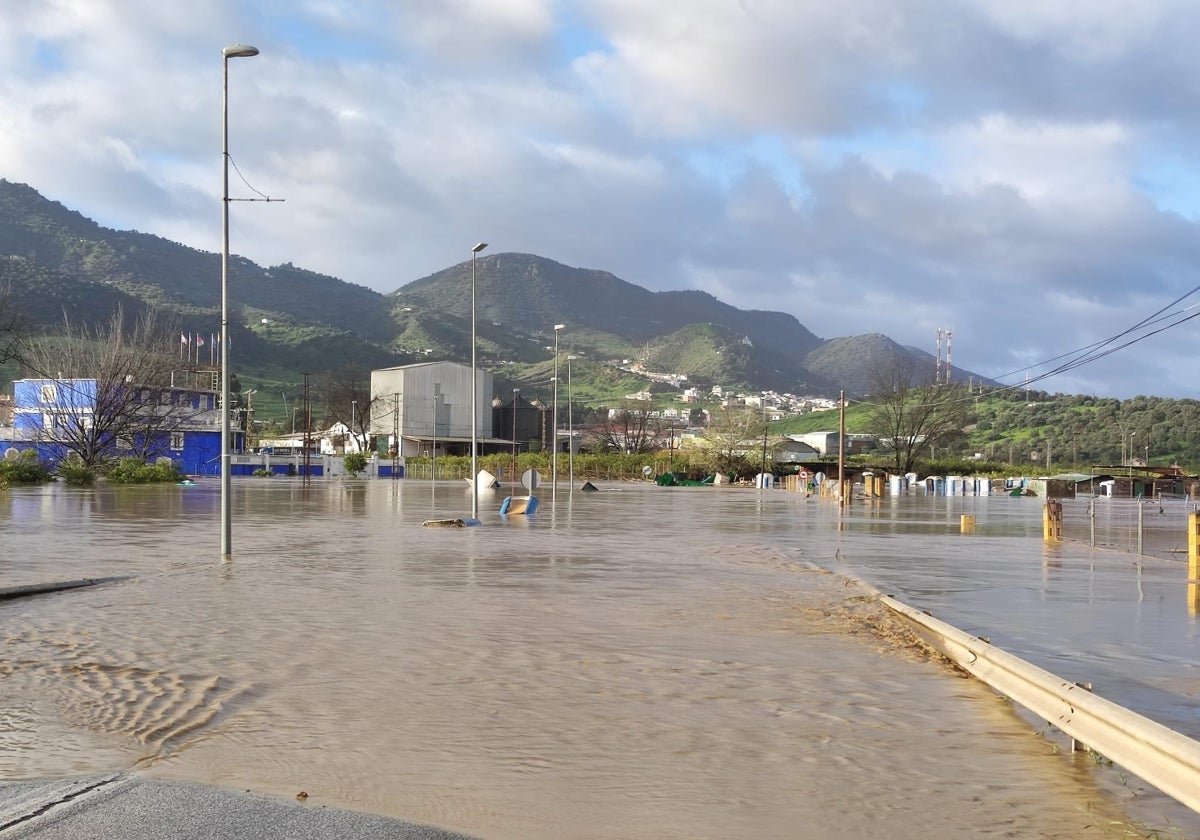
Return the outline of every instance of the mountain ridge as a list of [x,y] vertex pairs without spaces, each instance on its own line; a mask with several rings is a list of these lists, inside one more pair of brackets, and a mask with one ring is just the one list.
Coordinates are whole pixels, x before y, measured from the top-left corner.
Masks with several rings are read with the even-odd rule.
[[[663,366],[671,359],[694,370],[669,371],[750,390],[863,393],[869,368],[885,353],[914,353],[881,335],[822,340],[789,313],[740,309],[700,290],[651,291],[600,269],[574,268],[538,255],[503,252],[476,258],[475,293],[480,364],[495,369],[499,383],[519,383],[540,377],[555,337],[554,324],[565,324],[561,350],[597,358],[636,358]],[[383,367],[439,356],[464,361],[470,357],[471,260],[406,283],[386,294],[287,263],[265,268],[237,255],[230,260],[230,334],[238,350],[234,360],[240,369],[290,371],[297,381],[301,371],[333,370],[348,364]],[[12,288],[12,298],[40,331],[61,327],[64,314],[73,320],[105,320],[119,306],[131,314],[152,306],[176,317],[183,332],[215,333],[220,327],[219,256],[151,234],[108,229],[25,185],[0,179],[0,284]]]

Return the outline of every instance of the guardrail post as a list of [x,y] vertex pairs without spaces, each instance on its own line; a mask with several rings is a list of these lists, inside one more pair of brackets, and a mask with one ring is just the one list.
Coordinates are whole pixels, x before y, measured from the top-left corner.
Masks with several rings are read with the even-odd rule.
[[[1084,752],[1088,750],[1088,746],[1074,737],[1071,737],[1071,752]],[[1093,685],[1089,682],[1076,682],[1075,685],[1091,693],[1093,689]]]
[[1049,500],[1045,503],[1043,513],[1044,541],[1062,541],[1062,518],[1063,512],[1061,500]]
[[976,529],[976,517],[973,515],[964,515],[966,514],[960,516],[960,533],[974,533]]

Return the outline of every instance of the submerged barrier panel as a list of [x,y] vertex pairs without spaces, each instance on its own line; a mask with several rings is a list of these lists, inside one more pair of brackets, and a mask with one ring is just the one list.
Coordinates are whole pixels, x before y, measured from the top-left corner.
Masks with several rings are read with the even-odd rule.
[[880,596],[880,602],[916,625],[924,638],[963,669],[1066,733],[1194,810],[1200,811],[1200,742],[1105,699],[1059,677],[888,596]]
[[534,496],[530,495],[528,496],[510,496],[505,498],[502,503],[499,513],[505,515],[532,514],[536,512],[538,504],[538,499]]
[[960,519],[960,529],[961,533],[974,533],[976,529],[976,517],[973,515],[967,515],[963,514]]

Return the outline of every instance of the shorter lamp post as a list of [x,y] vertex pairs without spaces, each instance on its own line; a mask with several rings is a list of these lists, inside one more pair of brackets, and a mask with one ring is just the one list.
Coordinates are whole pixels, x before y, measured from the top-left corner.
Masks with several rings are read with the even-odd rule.
[[471,471],[472,503],[471,516],[474,521],[478,521],[478,466],[477,421],[478,409],[477,400],[476,319],[476,256],[487,247],[487,243],[480,242],[471,248],[471,407]]
[[356,408],[357,404],[357,400],[351,400],[351,418],[350,431],[354,441],[354,446],[353,451],[357,452],[359,447],[358,446],[357,433],[355,429]]
[[558,391],[559,369],[559,335],[561,330],[565,328],[565,324],[554,324],[555,339],[554,352],[554,371],[552,421],[553,426],[551,438],[552,450],[552,503],[556,502],[557,482],[558,441],[557,437],[558,429]]
[[573,496],[574,484],[573,459],[574,450],[573,427],[572,382],[572,371],[571,362],[579,357],[569,354],[567,357],[568,379],[568,413],[569,481],[570,492]]
[[519,396],[519,389],[514,387],[513,392],[512,437],[513,441],[512,470],[512,481],[515,485],[517,481],[517,456],[518,452],[517,423],[517,404]]

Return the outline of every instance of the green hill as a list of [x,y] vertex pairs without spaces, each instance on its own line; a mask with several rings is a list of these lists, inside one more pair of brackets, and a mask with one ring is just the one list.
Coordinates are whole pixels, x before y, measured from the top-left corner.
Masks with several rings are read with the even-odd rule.
[[[793,316],[779,312],[741,310],[700,291],[652,292],[604,271],[571,267],[531,254],[498,253],[476,260],[477,347],[479,364],[497,373],[497,387],[544,388],[558,324],[560,357],[572,353],[595,363],[627,359],[640,360],[650,372],[685,375],[692,381],[745,389],[832,395],[840,388],[855,392],[880,336],[823,342]],[[471,354],[471,263],[466,261],[412,282],[387,295],[286,263],[265,268],[235,255],[230,260],[230,328],[237,376],[251,388],[257,383],[295,390],[304,373],[395,365],[433,358],[467,361]],[[220,257],[141,232],[109,230],[24,185],[0,180],[0,285],[11,290],[11,300],[35,331],[53,332],[62,328],[64,315],[76,323],[106,321],[119,306],[131,317],[150,306],[177,322],[181,332],[209,336],[220,326]],[[652,381],[613,368],[610,374],[584,370],[588,393],[613,402]]]

